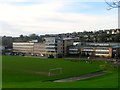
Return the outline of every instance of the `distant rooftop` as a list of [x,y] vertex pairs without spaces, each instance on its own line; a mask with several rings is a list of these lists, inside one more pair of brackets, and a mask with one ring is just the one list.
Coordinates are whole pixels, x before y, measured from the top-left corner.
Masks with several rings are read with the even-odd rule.
[[72,38],[63,38],[63,40],[70,40],[74,38]]

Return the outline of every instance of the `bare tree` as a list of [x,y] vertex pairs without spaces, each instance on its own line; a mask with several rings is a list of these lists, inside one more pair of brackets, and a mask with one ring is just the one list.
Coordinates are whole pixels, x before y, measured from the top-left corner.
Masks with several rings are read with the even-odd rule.
[[114,8],[120,8],[120,0],[113,0],[109,2],[105,0],[105,1],[108,6],[108,10],[110,10]]

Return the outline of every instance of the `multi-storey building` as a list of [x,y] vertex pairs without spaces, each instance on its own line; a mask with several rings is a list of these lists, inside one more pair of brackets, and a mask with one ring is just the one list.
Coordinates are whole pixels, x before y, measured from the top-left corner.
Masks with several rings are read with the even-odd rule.
[[13,43],[13,52],[19,52],[27,54],[32,54],[33,52],[34,47],[34,43],[26,42],[21,42],[19,43],[18,41],[17,43]]
[[81,55],[90,56],[88,55],[93,56],[95,54],[95,50],[94,47],[87,46],[83,46],[85,47],[82,47],[80,53],[81,51]]
[[81,52],[81,48],[79,44],[75,45],[73,45],[69,46],[68,53],[69,57],[79,57],[81,53],[80,50]]
[[46,54],[47,56],[52,55],[55,57],[57,57],[58,54],[62,54],[63,50],[62,44],[63,46],[63,44],[61,39],[57,37],[45,37],[44,40],[45,38],[45,42]]
[[112,47],[96,47],[95,50],[95,56],[106,57],[112,57]]
[[46,51],[45,44],[44,43],[40,43],[28,42],[21,42],[19,43],[18,41],[17,43],[13,43],[13,52],[14,52],[18,53],[16,52],[20,53],[24,53],[28,55],[41,56],[45,56],[46,55]]
[[68,47],[73,44],[73,39],[71,38],[62,38],[64,39],[54,36],[49,36],[44,38],[45,40],[45,42],[44,43],[28,42],[21,42],[13,43],[13,52],[19,52],[32,55],[39,56],[44,56],[49,57],[51,55],[55,57],[59,57],[60,56],[62,57],[67,55],[68,53]]
[[120,43],[86,43],[83,45],[77,45],[77,49],[73,49],[76,48],[76,45],[71,47],[69,47],[69,54],[74,55],[74,54],[78,54],[78,52],[76,51],[80,50],[79,54],[80,52],[80,55],[87,56],[92,56],[92,57],[96,56],[103,57],[107,57],[111,58],[114,57],[112,58],[119,57],[120,57]]
[[64,55],[64,57],[68,55],[68,47],[72,45],[73,45],[73,39],[71,38],[66,38],[52,37],[45,37],[45,41],[46,53],[48,56],[51,55],[55,56],[53,57],[58,57],[58,55],[63,57]]
[[46,52],[45,43],[34,43],[33,53],[32,54],[36,56],[46,56]]
[[112,49],[112,57],[116,58],[119,57],[120,59],[120,46],[114,46]]
[[72,39],[74,38],[63,38],[62,42],[63,40],[63,56],[67,56],[68,54],[68,53],[69,49],[68,51],[69,46],[73,45],[74,40]]

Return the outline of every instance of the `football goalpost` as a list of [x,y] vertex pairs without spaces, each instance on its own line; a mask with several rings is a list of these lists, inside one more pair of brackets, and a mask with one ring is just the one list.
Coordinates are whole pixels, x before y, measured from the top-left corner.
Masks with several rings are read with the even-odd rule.
[[61,74],[63,70],[62,68],[52,68],[54,69],[49,69],[48,76],[51,76]]

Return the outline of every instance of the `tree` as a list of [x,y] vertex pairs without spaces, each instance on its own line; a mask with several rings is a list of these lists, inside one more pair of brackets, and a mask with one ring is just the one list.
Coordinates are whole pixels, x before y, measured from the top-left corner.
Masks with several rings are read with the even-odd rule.
[[36,40],[37,39],[38,41],[39,37],[39,36],[35,34],[31,34],[29,36],[31,41],[32,40]]
[[12,45],[13,41],[12,37],[8,37],[4,36],[2,38],[2,45],[7,48],[12,48]]
[[119,33],[115,35],[113,41],[116,42],[120,42],[120,33]]
[[120,0],[114,0],[111,2],[109,2],[105,0],[105,1],[108,6],[108,10],[110,10],[114,8],[120,8]]

